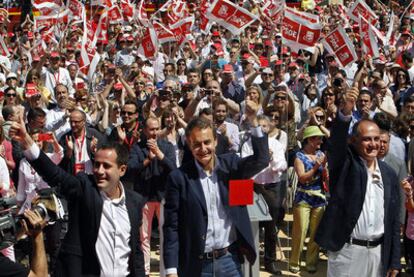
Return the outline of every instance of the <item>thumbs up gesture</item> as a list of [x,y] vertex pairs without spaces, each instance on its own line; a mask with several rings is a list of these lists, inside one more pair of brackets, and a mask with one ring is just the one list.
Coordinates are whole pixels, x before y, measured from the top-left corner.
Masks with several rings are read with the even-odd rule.
[[20,121],[18,122],[13,122],[10,128],[9,133],[10,138],[15,141],[19,142],[24,150],[28,149],[34,142],[33,141],[30,136],[27,132],[24,121],[22,117],[20,117]]

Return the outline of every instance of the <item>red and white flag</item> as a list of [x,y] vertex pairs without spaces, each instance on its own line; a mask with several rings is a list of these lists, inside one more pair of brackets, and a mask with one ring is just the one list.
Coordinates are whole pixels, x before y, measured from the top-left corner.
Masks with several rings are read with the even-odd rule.
[[350,65],[357,60],[357,56],[355,52],[353,43],[349,38],[342,26],[340,26],[326,36],[322,41],[325,48],[330,53],[334,56],[340,66],[345,67]]
[[33,7],[40,11],[44,9],[61,9],[59,8],[63,6],[63,4],[61,0],[32,0],[32,3]]
[[372,57],[379,57],[379,51],[378,46],[374,32],[372,29],[372,25],[364,18],[363,19],[360,15],[359,20],[360,18],[359,26],[359,30],[363,48],[362,46],[363,53]]
[[113,0],[90,0],[90,5],[93,6],[98,6],[109,7],[109,8],[113,6]]
[[209,20],[215,22],[219,24],[228,30],[234,35],[239,35],[244,29],[250,25],[256,20],[258,19],[255,15],[251,13],[247,10],[227,0],[215,0],[208,11],[206,15]]
[[155,32],[155,28],[151,26],[148,28],[146,28],[146,30],[142,39],[141,44],[138,50],[138,53],[142,54],[147,58],[154,58],[156,55],[158,50],[157,47],[157,36]]
[[295,52],[301,49],[304,49],[308,51],[313,52],[315,43],[317,42],[320,36],[321,32],[322,26],[319,22],[319,18],[315,17],[314,15],[302,12],[297,11],[289,8],[285,8],[284,17],[282,21],[282,35],[283,43],[291,48]]
[[270,0],[266,1],[262,8],[263,13],[274,22],[278,23],[282,20],[283,16],[283,12],[285,5],[285,1],[283,0]]
[[[131,22],[133,19],[135,11],[135,6],[128,1],[130,0],[124,0],[120,2],[120,6],[124,20],[128,22]],[[143,2],[143,1],[144,0],[140,1]]]
[[68,0],[67,5],[67,9],[69,9],[70,10],[72,19],[77,20],[81,20],[82,18],[82,10],[83,4],[78,0]]
[[161,23],[157,21],[154,21],[152,25],[153,25],[153,27],[157,36],[158,41],[162,44],[162,43],[175,41],[175,36],[173,32],[166,27]]
[[349,8],[348,13],[349,17],[353,20],[357,22],[359,21],[359,16],[363,17],[364,18],[372,24],[374,24],[378,21],[378,17],[377,16],[372,10],[365,2],[366,1],[359,0],[355,1],[351,8]]
[[146,27],[149,27],[149,20],[148,15],[145,9],[144,4],[144,0],[141,0],[137,7],[137,9],[135,14],[136,18],[140,24]]
[[107,12],[107,16],[110,23],[120,23],[123,21],[123,17],[122,13],[120,9],[117,5],[113,5]]
[[208,11],[210,4],[211,3],[207,0],[202,0],[199,5],[200,15],[199,14],[200,23],[199,27],[202,32],[206,34],[207,33],[208,33],[211,27],[211,23],[209,19],[206,16],[207,11]]
[[191,34],[191,28],[193,24],[194,20],[193,16],[189,17],[188,17],[181,20],[175,24],[170,26],[171,30],[173,33],[177,42],[178,46],[179,46],[186,41],[187,41],[187,35]]

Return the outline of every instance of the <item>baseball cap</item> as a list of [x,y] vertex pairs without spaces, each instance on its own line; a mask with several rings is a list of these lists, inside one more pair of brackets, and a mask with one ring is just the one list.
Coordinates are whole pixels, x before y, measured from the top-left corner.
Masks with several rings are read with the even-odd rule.
[[52,51],[50,54],[50,57],[53,58],[59,58],[60,57],[60,53],[56,51]]
[[6,78],[6,80],[14,78],[15,79],[17,79],[17,77],[16,73],[12,72],[8,74]]
[[231,64],[225,64],[223,67],[223,71],[221,72],[226,73],[232,73],[234,72],[233,67]]
[[114,84],[113,88],[118,91],[121,90],[122,90],[123,86],[122,83],[118,82]]

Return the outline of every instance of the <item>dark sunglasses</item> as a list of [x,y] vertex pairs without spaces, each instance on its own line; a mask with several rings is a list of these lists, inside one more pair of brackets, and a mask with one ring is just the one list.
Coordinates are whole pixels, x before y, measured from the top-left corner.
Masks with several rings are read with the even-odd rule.
[[133,115],[137,112],[135,112],[121,111],[121,114],[124,115]]
[[16,94],[12,94],[8,93],[5,95],[8,97],[16,97]]
[[285,100],[288,98],[285,96],[275,96],[275,100]]

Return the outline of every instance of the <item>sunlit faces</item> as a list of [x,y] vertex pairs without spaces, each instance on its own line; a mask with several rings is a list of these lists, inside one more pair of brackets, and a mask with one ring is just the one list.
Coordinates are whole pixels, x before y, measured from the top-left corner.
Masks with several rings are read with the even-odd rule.
[[122,107],[121,111],[121,115],[123,122],[123,123],[128,125],[134,123],[138,117],[136,106],[132,104],[126,104]]
[[99,149],[95,155],[94,159],[93,168],[93,172],[98,188],[102,191],[109,193],[114,191],[119,184],[120,177],[124,176],[126,169],[126,165],[117,165],[117,152],[113,149]]
[[378,126],[374,123],[366,120],[359,123],[358,130],[358,135],[351,137],[351,141],[358,153],[360,157],[367,161],[371,161],[377,157],[379,152],[380,144],[380,132]]
[[157,135],[160,129],[160,124],[158,119],[156,118],[149,118],[148,120],[147,118],[146,124],[144,128],[144,133],[148,140],[149,139],[157,139]]
[[194,128],[188,137],[187,137],[191,151],[194,157],[199,163],[202,167],[207,168],[205,167],[213,168],[214,161],[215,155],[215,150],[217,143],[213,133],[213,129],[211,128],[199,129],[201,128]]
[[388,153],[389,149],[390,141],[390,137],[389,133],[385,132],[380,134],[380,145],[378,153],[378,158],[382,158]]

